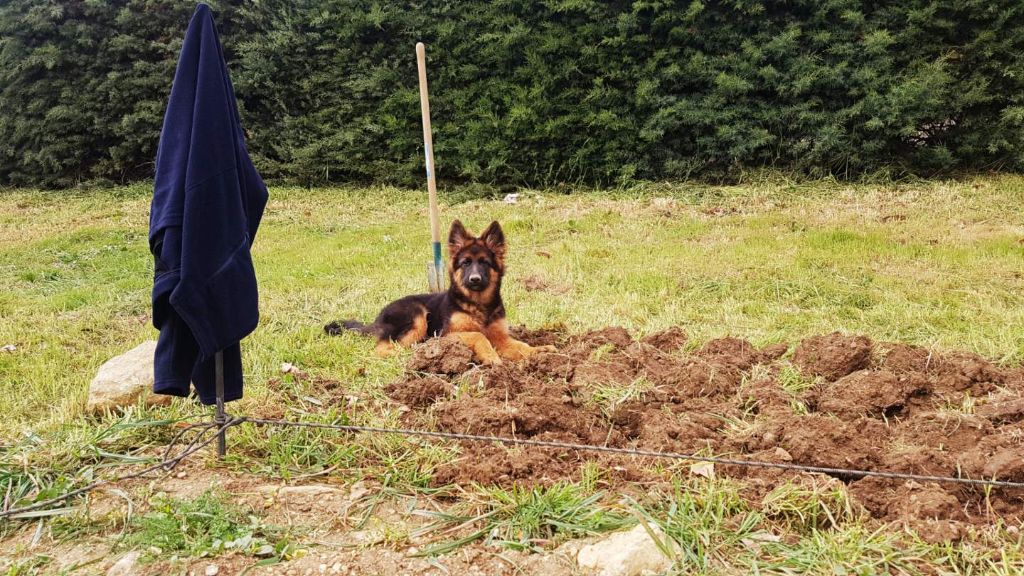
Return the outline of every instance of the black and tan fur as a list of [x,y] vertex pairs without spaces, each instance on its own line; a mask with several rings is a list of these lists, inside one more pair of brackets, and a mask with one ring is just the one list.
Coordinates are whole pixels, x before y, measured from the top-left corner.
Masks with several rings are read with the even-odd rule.
[[376,353],[383,356],[391,354],[397,346],[407,346],[434,336],[454,335],[471,348],[477,361],[486,364],[499,364],[504,360],[517,360],[529,357],[540,349],[516,340],[509,335],[500,289],[505,270],[506,241],[499,224],[493,221],[480,237],[472,236],[457,219],[451,226],[448,243],[449,259],[449,288],[447,292],[406,296],[387,305],[369,326],[353,320],[328,325],[324,329],[329,333],[338,333],[342,327],[377,337]]

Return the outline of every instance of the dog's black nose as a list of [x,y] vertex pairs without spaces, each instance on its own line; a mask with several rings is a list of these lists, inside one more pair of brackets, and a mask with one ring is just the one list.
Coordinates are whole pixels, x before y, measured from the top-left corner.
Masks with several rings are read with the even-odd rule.
[[467,282],[471,285],[479,285],[482,281],[482,276],[478,274],[473,274],[469,276]]

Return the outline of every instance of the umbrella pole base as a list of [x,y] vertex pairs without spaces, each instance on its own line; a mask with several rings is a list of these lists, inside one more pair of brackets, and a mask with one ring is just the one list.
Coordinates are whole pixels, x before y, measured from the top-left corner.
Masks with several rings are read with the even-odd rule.
[[223,352],[218,351],[215,355],[215,380],[216,408],[214,420],[218,429],[220,429],[216,443],[218,459],[223,459],[226,454],[226,432],[223,428],[227,421],[225,410],[225,405],[223,357]]

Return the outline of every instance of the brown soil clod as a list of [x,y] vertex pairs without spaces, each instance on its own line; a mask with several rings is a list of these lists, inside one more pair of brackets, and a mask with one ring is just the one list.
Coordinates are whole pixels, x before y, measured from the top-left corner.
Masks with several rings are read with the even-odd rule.
[[706,359],[710,362],[734,368],[738,370],[748,370],[754,365],[760,362],[761,355],[751,343],[745,340],[734,338],[723,338],[708,341],[696,354]]
[[619,327],[609,327],[604,329],[592,331],[570,339],[565,352],[575,356],[587,356],[601,349],[624,349],[635,341],[626,329]]
[[878,418],[891,418],[901,414],[911,398],[927,392],[927,382],[922,378],[915,375],[898,376],[888,371],[875,371],[863,370],[845,376],[827,385],[818,397],[816,407],[818,411],[831,413],[845,419],[867,416]]
[[865,336],[846,336],[836,332],[831,334],[804,339],[798,346],[794,354],[793,362],[805,376],[821,376],[830,381],[838,379],[868,366],[872,350],[872,341]]
[[965,516],[958,498],[944,487],[936,483],[923,484],[913,481],[905,481],[875,477],[867,477],[851,484],[851,495],[875,517],[885,520],[901,520],[905,521],[922,520],[964,520]]
[[854,469],[875,469],[880,460],[879,444],[885,444],[889,434],[884,424],[875,419],[863,418],[848,422],[816,413],[790,419],[779,424],[777,430],[778,442],[792,457],[794,462],[813,466]]
[[557,347],[563,345],[567,337],[566,329],[563,325],[558,325],[532,330],[522,325],[510,327],[509,333],[512,337],[525,343],[531,346],[538,346],[553,345]]
[[389,397],[412,408],[420,408],[428,406],[451,393],[453,389],[452,384],[437,376],[429,376],[425,377],[411,377],[388,385],[385,390]]
[[1020,397],[1014,397],[1010,398],[994,398],[987,403],[979,407],[976,412],[978,416],[985,418],[995,424],[1007,424],[1024,420],[1024,398]]
[[407,370],[415,372],[424,372],[438,374],[459,374],[469,369],[473,358],[472,350],[455,337],[448,336],[440,338],[432,338],[416,346],[407,364]]
[[778,343],[767,346],[760,351],[761,362],[771,362],[779,359],[787,353],[789,349],[789,344],[785,342]]
[[880,363],[882,368],[897,374],[910,373],[926,373],[934,367],[936,360],[928,350],[920,347],[897,343],[885,343],[884,360]]
[[682,349],[688,341],[688,337],[684,331],[678,327],[672,327],[646,336],[641,339],[642,343],[649,345],[663,352],[671,353]]

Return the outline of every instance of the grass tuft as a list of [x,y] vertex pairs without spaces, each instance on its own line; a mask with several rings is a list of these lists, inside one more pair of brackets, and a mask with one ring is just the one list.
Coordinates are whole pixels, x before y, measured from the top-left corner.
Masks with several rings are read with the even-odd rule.
[[133,519],[122,545],[128,548],[138,548],[152,557],[179,555],[190,557],[214,556],[227,552],[236,552],[252,555],[287,558],[294,550],[286,534],[277,528],[261,523],[257,517],[246,514],[230,502],[225,494],[209,491],[189,500],[157,496],[152,500],[150,511]]
[[517,550],[537,551],[569,538],[587,536],[624,527],[633,522],[629,516],[599,505],[605,495],[601,492],[589,493],[584,484],[558,483],[549,487],[522,487],[517,485],[508,490],[497,488],[483,488],[475,496],[477,513],[469,515],[435,514],[437,521],[422,530],[421,534],[454,532],[469,530],[469,534],[429,547],[423,555],[443,554],[475,541]]

